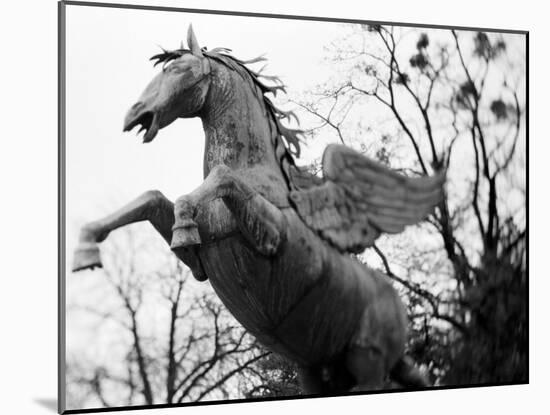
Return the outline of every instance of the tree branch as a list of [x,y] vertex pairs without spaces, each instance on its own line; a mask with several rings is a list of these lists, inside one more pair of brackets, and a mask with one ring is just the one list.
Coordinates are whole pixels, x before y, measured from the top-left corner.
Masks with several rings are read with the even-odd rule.
[[271,352],[265,352],[249,360],[243,364],[227,373],[215,383],[209,387],[198,396],[197,401],[199,401],[208,394],[222,385],[233,376],[255,362],[269,355]]
[[398,282],[412,292],[427,300],[431,307],[434,318],[440,319],[448,322],[458,329],[462,334],[467,335],[468,333],[466,327],[451,316],[440,314],[438,305],[439,299],[428,291],[412,283],[397,276],[392,270],[386,257],[378,247],[373,243],[373,248],[382,261],[386,274],[393,280]]

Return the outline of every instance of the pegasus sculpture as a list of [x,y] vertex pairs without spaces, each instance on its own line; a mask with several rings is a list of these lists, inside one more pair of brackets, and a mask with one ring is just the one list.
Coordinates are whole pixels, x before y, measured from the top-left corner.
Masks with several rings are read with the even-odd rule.
[[171,202],[158,191],[149,191],[111,215],[82,227],[74,257],[74,271],[101,266],[99,245],[114,229],[140,221],[149,221],[199,281],[208,280],[223,303],[243,326],[267,348],[297,363],[303,390],[309,394],[325,394],[353,390],[362,391],[383,388],[388,377],[405,387],[427,386],[427,382],[405,353],[407,318],[402,302],[385,275],[365,266],[351,255],[371,246],[381,233],[400,233],[404,228],[425,218],[442,198],[445,173],[437,172],[431,177],[408,178],[343,145],[329,145],[323,153],[323,178],[304,172],[293,163],[300,151],[298,131],[283,127],[282,120],[292,115],[277,108],[266,95],[284,88],[276,77],[267,77],[250,69],[247,64],[260,60],[241,61],[222,48],[210,50],[200,47],[190,25],[187,37],[188,49],[165,51],[152,57],[162,68],[128,112],[124,121],[124,132],[141,125],[144,143],[152,141],[160,130],[179,118],[201,117],[205,134],[204,181],[195,191]]

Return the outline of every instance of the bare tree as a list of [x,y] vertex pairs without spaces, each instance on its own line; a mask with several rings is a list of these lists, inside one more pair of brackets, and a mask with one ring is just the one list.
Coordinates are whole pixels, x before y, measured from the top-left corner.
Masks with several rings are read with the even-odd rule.
[[331,135],[333,139],[353,146],[408,175],[423,175],[447,167],[448,184],[446,196],[428,221],[402,237],[387,238],[365,254],[366,261],[375,261],[400,288],[407,299],[413,330],[408,350],[430,370],[435,382],[466,383],[526,380],[527,366],[526,272],[525,151],[525,38],[476,32],[432,31],[376,25],[353,26],[345,39],[331,46],[331,62],[338,71],[338,78],[295,101],[302,118],[318,124],[308,131],[312,141],[320,135]]
[[253,387],[260,381],[251,373],[241,377],[242,372],[268,354],[229,314],[211,290],[194,283],[190,273],[167,249],[151,241],[151,234],[147,232],[146,240],[131,230],[118,232],[102,251],[104,263],[103,275],[95,271],[90,277],[97,279],[97,286],[102,286],[101,303],[87,291],[86,298],[75,299],[69,309],[69,319],[85,321],[85,328],[99,332],[95,344],[87,344],[86,349],[107,349],[106,357],[85,360],[80,350],[69,350],[68,375],[69,400],[78,401],[79,407],[99,405],[105,407],[143,404],[172,403],[241,397],[242,391]]

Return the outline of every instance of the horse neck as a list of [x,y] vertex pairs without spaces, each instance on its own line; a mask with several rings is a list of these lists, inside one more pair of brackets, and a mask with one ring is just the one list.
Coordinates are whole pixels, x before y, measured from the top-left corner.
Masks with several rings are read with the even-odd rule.
[[201,116],[206,138],[204,161],[204,176],[206,177],[213,167],[222,163],[234,169],[242,169],[254,167],[260,165],[273,171],[273,173],[282,176],[281,170],[276,159],[272,137],[275,133],[273,123],[269,117],[260,91],[251,83],[243,79],[240,74],[224,65],[211,61],[212,67],[211,82]]

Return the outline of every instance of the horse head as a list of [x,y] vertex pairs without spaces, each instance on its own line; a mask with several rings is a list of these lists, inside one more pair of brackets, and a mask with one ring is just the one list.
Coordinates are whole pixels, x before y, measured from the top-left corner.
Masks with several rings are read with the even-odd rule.
[[284,181],[286,188],[290,186],[290,166],[294,164],[294,156],[300,157],[299,135],[302,131],[284,127],[281,120],[297,118],[292,112],[281,111],[267,95],[286,90],[281,80],[275,76],[268,76],[246,65],[267,60],[262,56],[249,60],[241,60],[231,55],[229,49],[217,47],[211,50],[201,48],[190,24],[187,36],[188,49],[164,50],[150,59],[162,65],[162,69],[151,81],[138,100],[129,110],[124,120],[124,131],[130,131],[139,124],[144,131],[143,142],[151,142],[160,129],[166,127],[178,118],[200,117],[205,131],[205,177],[214,166],[224,164],[234,169],[262,166],[271,169],[277,182]]
[[140,132],[144,130],[143,142],[149,142],[153,140],[159,130],[169,125],[178,118],[188,118],[197,116],[203,106],[209,86],[210,65],[208,59],[203,54],[190,24],[187,37],[189,49],[182,48],[172,51],[166,51],[151,58],[156,61],[155,66],[162,62],[162,70],[149,83],[138,100],[130,109],[125,117],[123,131],[130,131],[139,124],[141,127]]

